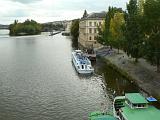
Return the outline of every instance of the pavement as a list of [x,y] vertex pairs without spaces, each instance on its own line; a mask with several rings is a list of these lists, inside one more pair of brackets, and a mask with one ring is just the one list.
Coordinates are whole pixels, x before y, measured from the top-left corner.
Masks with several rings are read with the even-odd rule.
[[124,72],[128,74],[137,84],[141,89],[150,95],[157,97],[157,99],[159,99],[160,101],[160,73],[157,73],[156,70],[156,66],[153,66],[144,59],[139,59],[138,63],[135,63],[133,58],[128,57],[124,52],[120,50],[120,53],[118,54],[116,49],[112,50],[106,47],[107,48],[103,48],[97,51],[98,55],[103,57],[108,60],[113,64],[115,65]]

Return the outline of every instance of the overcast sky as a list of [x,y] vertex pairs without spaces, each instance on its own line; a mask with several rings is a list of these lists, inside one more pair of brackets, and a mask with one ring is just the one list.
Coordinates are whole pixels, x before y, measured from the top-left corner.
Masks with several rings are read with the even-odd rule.
[[33,19],[41,23],[54,21],[61,20],[69,20],[82,17],[83,13],[85,9],[89,12],[87,13],[95,12],[106,11],[108,7],[109,6],[122,7],[124,10],[126,7],[126,3],[130,0],[0,0],[0,24],[9,24],[11,23],[16,19],[20,21],[24,21],[26,19]]

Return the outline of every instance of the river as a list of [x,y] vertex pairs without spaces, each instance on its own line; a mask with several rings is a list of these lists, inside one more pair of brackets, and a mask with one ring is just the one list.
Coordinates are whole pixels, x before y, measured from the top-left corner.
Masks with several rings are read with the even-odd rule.
[[0,98],[0,120],[87,120],[88,114],[93,111],[100,110],[111,110],[112,104],[111,105],[114,91],[118,94],[126,92],[138,91],[138,88],[134,84],[129,82],[124,78],[113,70],[105,65],[99,61],[94,65],[96,72],[93,76],[84,76],[78,75],[71,61],[71,54],[73,47],[72,40],[68,37],[61,36],[61,33],[54,36],[48,36],[48,34],[36,35],[38,36],[11,37],[6,33],[9,31],[0,30]]

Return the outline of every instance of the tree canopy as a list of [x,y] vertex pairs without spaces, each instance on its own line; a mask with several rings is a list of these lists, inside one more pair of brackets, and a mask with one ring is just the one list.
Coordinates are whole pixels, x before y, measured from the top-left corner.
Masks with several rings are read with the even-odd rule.
[[152,63],[157,65],[157,71],[160,72],[160,0],[130,0],[128,4],[127,5],[127,9],[126,11],[122,11],[122,9],[117,8],[113,7],[109,7],[106,15],[105,22],[101,29],[99,28],[98,42],[107,45],[112,46],[119,49],[119,48],[124,50],[127,54],[127,55],[133,57],[131,58],[135,58],[135,61],[138,62],[138,59],[142,57],[146,59]]
[[35,21],[33,20],[26,20],[25,22],[21,23],[19,23],[16,19],[15,22],[9,26],[10,34],[12,36],[27,35],[34,35],[42,33],[41,32],[41,25]]
[[124,37],[123,36],[122,26],[123,26],[125,21],[124,20],[124,13],[116,12],[118,13],[115,13],[113,18],[111,18],[110,25],[110,37],[111,35],[109,42],[111,45],[119,50],[121,47],[122,46]]
[[142,25],[143,25],[143,29],[145,36],[146,52],[147,58],[151,63],[155,63],[157,66],[157,71],[160,72],[160,0],[146,0],[146,2],[144,4],[144,16],[143,14],[144,21]]
[[75,20],[72,21],[71,30],[71,34],[73,37],[73,38],[78,40],[79,32],[79,19]]

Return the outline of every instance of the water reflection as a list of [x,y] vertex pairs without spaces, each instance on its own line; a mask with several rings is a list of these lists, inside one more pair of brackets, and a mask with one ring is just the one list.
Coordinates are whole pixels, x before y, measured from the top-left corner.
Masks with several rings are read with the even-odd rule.
[[102,74],[104,81],[104,82],[106,86],[107,91],[112,95],[113,95],[112,97],[119,95],[123,95],[128,92],[139,92],[139,90],[138,86],[134,83],[128,80],[110,67],[108,66],[107,65],[103,60],[99,59],[97,59],[97,72],[100,74]]
[[74,49],[78,49],[79,48],[78,45],[78,40],[73,38],[72,39],[72,48]]
[[91,76],[84,76],[78,75],[71,61],[71,53],[73,49],[77,49],[77,43],[72,43],[70,38],[59,35],[51,36],[43,35],[39,36],[17,37],[2,38],[0,42],[0,69],[0,120],[57,120],[86,120],[90,112],[98,110],[107,110],[111,108],[112,104],[111,100],[113,97],[114,90],[118,95],[124,93],[122,92],[137,91],[138,90],[136,86],[129,82],[119,74],[104,64],[100,61],[94,64],[96,73]]

